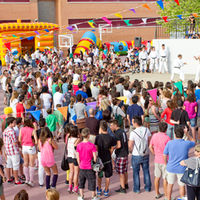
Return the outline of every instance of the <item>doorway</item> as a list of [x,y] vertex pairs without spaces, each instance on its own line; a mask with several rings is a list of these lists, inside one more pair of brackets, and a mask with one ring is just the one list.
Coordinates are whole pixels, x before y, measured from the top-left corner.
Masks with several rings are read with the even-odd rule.
[[34,38],[31,40],[25,39],[21,40],[21,47],[22,55],[25,55],[27,52],[30,56],[31,53],[35,51],[35,38]]

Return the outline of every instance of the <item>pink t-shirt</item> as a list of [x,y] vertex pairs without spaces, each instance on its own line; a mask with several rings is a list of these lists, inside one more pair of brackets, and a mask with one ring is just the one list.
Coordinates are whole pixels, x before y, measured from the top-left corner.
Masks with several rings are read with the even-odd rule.
[[32,140],[32,134],[34,130],[33,128],[27,127],[22,127],[20,131],[21,131],[21,145],[24,146],[34,146],[34,144]]
[[185,101],[184,103],[185,109],[187,112],[190,119],[192,119],[196,117],[195,108],[197,105],[197,103],[195,102],[190,103],[189,101]]
[[155,134],[154,134],[151,139],[150,144],[153,148],[155,153],[155,159],[154,161],[155,163],[164,164],[163,152],[164,152],[165,147],[168,142],[169,140],[170,142],[170,137],[165,134],[166,133],[159,132]]
[[89,142],[82,142],[78,144],[77,147],[76,151],[79,153],[80,163],[80,169],[92,169],[91,165],[91,161],[93,157],[93,152],[96,152],[97,151],[95,145]]

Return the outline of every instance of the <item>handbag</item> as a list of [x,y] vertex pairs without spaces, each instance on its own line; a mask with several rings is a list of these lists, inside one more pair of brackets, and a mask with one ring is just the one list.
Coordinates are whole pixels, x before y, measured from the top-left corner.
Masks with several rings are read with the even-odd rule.
[[82,129],[86,127],[86,118],[82,118],[84,119],[77,119],[76,122],[78,129]]
[[186,168],[186,169],[181,179],[181,182],[185,183],[187,185],[195,187],[200,187],[200,173],[199,160],[197,157],[196,164],[196,169]]
[[[67,146],[66,144],[64,153],[63,158],[61,164],[61,168],[64,172],[65,171],[69,170],[69,165],[68,160],[65,156],[65,155],[67,151]],[[68,143],[68,142],[67,141],[67,143]]]

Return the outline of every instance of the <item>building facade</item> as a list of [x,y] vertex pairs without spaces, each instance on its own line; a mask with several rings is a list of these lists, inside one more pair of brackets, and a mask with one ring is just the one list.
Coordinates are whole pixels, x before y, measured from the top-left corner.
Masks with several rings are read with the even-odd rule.
[[[60,34],[70,33],[72,32],[65,27],[76,23],[78,30],[73,30],[74,43],[78,42],[85,31],[92,30],[96,32],[94,32],[99,38],[99,33],[98,28],[99,24],[103,25],[107,23],[100,18],[105,16],[112,21],[112,29],[111,33],[103,33],[102,38],[103,42],[108,42],[126,40],[134,40],[135,37],[142,37],[142,40],[150,40],[155,37],[156,25],[157,27],[155,20],[159,18],[159,15],[157,14],[158,8],[155,1],[151,0],[77,0],[0,0],[0,23],[14,22],[18,19],[20,19],[24,22],[32,22],[37,19],[40,22],[45,22],[56,23],[61,27]],[[90,27],[88,20],[96,19],[94,22],[95,29]],[[115,16],[114,13],[121,13],[123,20]],[[134,25],[127,26],[124,20],[130,20],[129,23]],[[144,8],[142,5],[146,3],[151,9]],[[128,9],[135,8],[136,14]]]

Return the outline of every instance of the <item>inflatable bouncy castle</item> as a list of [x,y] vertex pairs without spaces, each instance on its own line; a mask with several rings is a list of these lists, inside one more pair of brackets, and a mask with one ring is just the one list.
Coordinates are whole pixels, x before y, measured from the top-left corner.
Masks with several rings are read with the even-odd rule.
[[80,55],[81,50],[83,54],[86,50],[86,53],[90,48],[91,45],[95,45],[97,43],[97,39],[94,33],[90,31],[86,32],[85,32],[78,44],[74,52],[74,55]]
[[17,20],[17,23],[12,23],[0,24],[0,60],[2,61],[2,65],[5,65],[5,55],[8,50],[16,57],[20,55],[20,54],[24,54],[28,51],[29,53],[36,50],[37,49],[43,50],[49,48],[51,48],[50,49],[54,47],[54,38],[53,31],[58,29],[58,25],[50,23],[44,23],[40,22],[32,23],[21,23],[21,20]]

